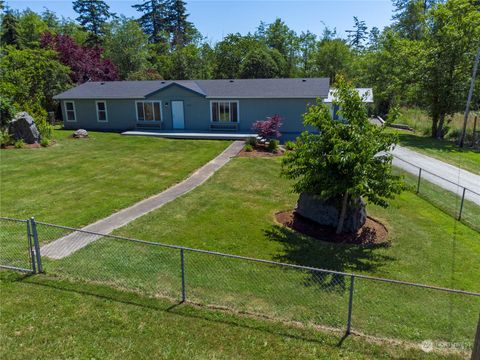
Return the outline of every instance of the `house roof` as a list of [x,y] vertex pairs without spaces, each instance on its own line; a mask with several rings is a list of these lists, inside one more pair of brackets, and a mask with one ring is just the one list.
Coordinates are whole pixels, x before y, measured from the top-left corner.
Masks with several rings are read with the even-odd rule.
[[175,85],[185,88],[207,98],[326,98],[329,94],[329,78],[286,78],[284,79],[258,79],[192,80],[174,80],[134,81],[121,81],[87,82],[53,97],[58,100],[67,99],[140,99],[148,96],[167,87]]
[[[373,103],[373,92],[372,88],[356,88],[356,89],[363,100],[364,103]],[[336,97],[334,94],[335,90],[333,87],[330,91],[329,89],[328,97],[323,101],[326,103],[332,103],[335,99],[336,101]]]

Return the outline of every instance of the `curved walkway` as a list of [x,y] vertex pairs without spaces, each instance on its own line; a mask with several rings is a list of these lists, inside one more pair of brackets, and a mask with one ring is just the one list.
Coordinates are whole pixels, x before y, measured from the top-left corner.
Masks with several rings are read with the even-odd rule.
[[[202,184],[209,178],[219,169],[229,162],[231,158],[237,155],[244,145],[244,141],[235,141],[218,156],[197,170],[186,179],[156,195],[152,196],[96,222],[81,229],[87,231],[108,234],[136,219],[160,207],[192,190]],[[53,259],[60,259],[70,255],[94,241],[98,240],[101,236],[86,233],[74,232],[42,247],[41,254]]]

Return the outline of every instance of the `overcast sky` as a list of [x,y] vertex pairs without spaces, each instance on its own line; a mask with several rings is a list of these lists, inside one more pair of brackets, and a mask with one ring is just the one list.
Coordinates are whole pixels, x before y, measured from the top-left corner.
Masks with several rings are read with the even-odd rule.
[[[371,1],[355,0],[338,0],[334,1],[320,0],[303,1],[281,0],[246,1],[236,0],[187,0],[187,8],[190,15],[189,19],[193,22],[203,35],[213,42],[217,41],[227,34],[238,32],[242,33],[253,32],[261,21],[268,23],[274,21],[276,17],[282,18],[288,26],[297,32],[309,30],[317,35],[321,34],[325,25],[331,28],[337,28],[338,35],[345,36],[345,30],[351,29],[353,24],[353,16],[357,16],[360,20],[365,20],[369,29],[374,26],[381,29],[390,23],[392,14],[392,5],[390,0],[375,0]],[[28,7],[37,12],[41,12],[46,8],[56,12],[60,16],[76,18],[71,1],[61,0],[6,0],[7,5],[13,8],[22,10]],[[143,1],[117,0],[113,1],[107,1],[112,11],[130,17],[137,17],[138,13],[130,5]]]

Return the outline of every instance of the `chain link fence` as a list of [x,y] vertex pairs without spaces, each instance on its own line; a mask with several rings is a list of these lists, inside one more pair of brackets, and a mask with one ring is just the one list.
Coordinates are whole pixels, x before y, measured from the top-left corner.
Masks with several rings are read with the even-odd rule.
[[[44,272],[51,276],[73,281],[106,285],[122,290],[136,292],[146,296],[165,298],[262,317],[349,332],[361,333],[382,338],[393,338],[416,342],[429,341],[447,343],[463,351],[469,351],[472,347],[480,306],[480,294],[471,292],[449,289],[281,263],[133,239],[111,235],[105,235],[39,222],[30,221],[36,229]],[[28,247],[22,250],[27,238],[27,222],[0,219],[2,234],[2,249],[20,249],[0,258],[1,263],[17,264],[15,256],[21,261],[29,261]]]
[[474,229],[480,232],[480,195],[472,190],[452,182],[417,166],[401,158],[394,157],[394,173],[403,175],[405,183],[418,195],[461,222]]

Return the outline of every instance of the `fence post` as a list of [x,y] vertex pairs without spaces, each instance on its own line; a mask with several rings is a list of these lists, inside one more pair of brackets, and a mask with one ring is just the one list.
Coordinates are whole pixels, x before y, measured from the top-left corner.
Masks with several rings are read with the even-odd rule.
[[27,234],[28,244],[29,250],[28,248],[30,260],[33,273],[36,273],[36,266],[35,257],[33,249],[32,239],[31,228],[30,220],[27,220],[26,224],[27,228]]
[[185,264],[184,253],[184,249],[180,249],[181,261],[181,274],[182,292],[182,302],[184,302],[186,301],[186,297],[185,278]]
[[30,220],[32,228],[32,231],[34,243],[35,253],[37,264],[37,268],[39,273],[42,273],[43,271],[42,263],[41,259],[40,248],[38,239],[38,235],[36,225],[36,223],[33,217]]
[[353,305],[354,281],[355,277],[354,274],[351,274],[350,279],[351,279],[350,283],[349,302],[348,313],[347,328],[346,333],[348,336],[351,332],[352,309]]
[[461,201],[459,213],[458,220],[462,220],[461,219],[464,203],[464,201],[466,189],[464,186],[463,191]]
[[417,194],[419,193],[421,180],[422,168],[419,168],[418,180],[417,187]]

